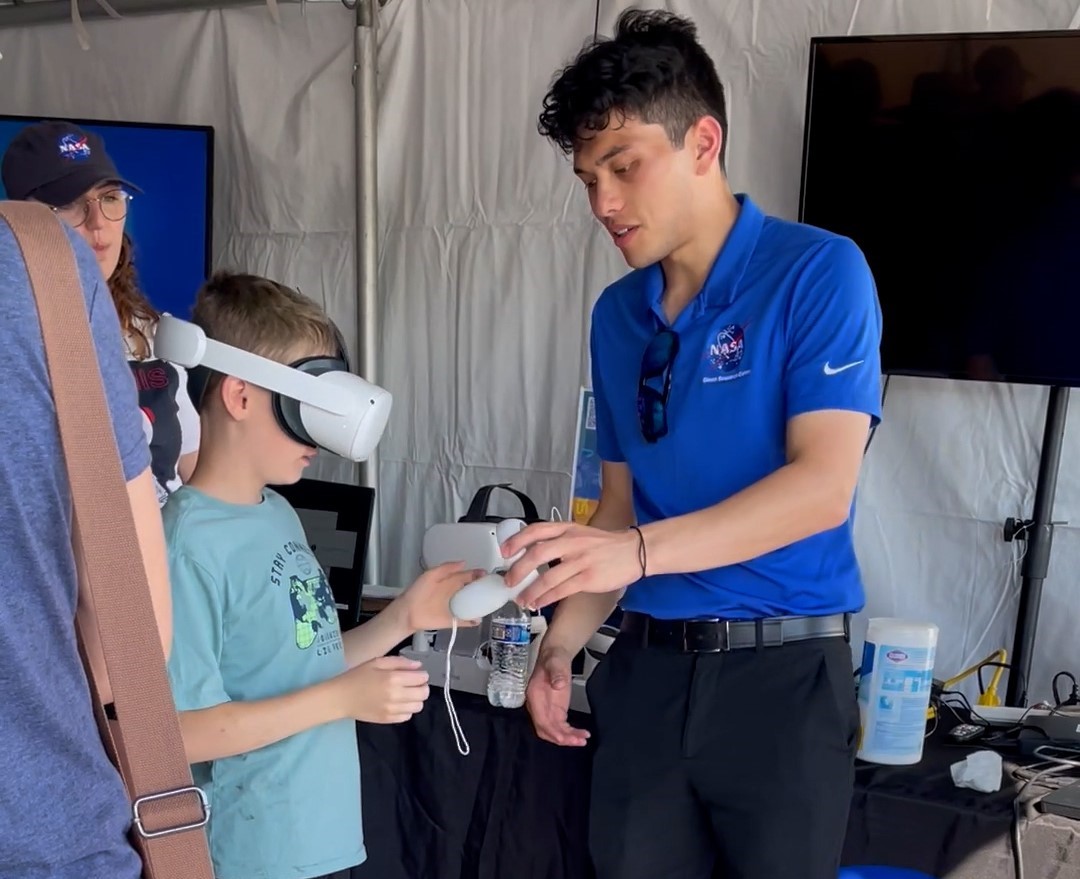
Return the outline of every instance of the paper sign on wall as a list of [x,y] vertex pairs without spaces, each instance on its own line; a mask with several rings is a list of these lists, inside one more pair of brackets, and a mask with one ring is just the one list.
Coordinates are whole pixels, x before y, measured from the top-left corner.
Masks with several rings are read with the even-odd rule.
[[574,468],[572,477],[570,507],[572,521],[579,523],[587,523],[595,511],[600,497],[601,463],[597,451],[595,401],[593,391],[583,387],[579,399],[574,455]]

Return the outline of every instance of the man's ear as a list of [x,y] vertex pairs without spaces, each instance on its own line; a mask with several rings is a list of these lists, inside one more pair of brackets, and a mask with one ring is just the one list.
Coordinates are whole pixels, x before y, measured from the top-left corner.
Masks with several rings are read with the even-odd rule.
[[724,135],[719,122],[716,118],[710,115],[702,116],[690,129],[687,138],[687,146],[693,150],[695,172],[699,174],[711,172],[719,164],[719,158],[724,142]]
[[241,421],[246,420],[251,410],[250,399],[250,387],[244,380],[231,376],[225,376],[220,383],[219,390],[222,403],[225,409],[234,420]]

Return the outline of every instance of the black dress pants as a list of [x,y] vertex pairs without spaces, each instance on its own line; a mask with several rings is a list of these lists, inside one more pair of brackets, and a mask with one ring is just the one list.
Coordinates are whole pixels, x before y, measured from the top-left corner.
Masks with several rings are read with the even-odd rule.
[[837,879],[852,793],[859,721],[850,648],[844,637],[822,638],[772,647],[697,654],[638,644],[621,635],[589,679],[588,690],[596,730],[590,820],[590,847],[598,879]]

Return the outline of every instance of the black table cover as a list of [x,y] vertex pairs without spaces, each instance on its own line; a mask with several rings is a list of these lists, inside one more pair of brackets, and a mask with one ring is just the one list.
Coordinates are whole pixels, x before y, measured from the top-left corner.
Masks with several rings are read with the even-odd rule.
[[[472,751],[466,758],[457,752],[441,690],[435,687],[423,712],[407,724],[392,726],[358,725],[362,770],[364,823],[369,862],[353,871],[353,879],[592,879],[587,843],[591,748],[560,748],[538,740],[524,711],[491,708],[483,697],[455,692],[454,701]],[[949,746],[941,732],[927,741],[923,762],[915,766],[890,767],[859,763],[843,863],[847,865],[883,865],[920,870],[937,879],[1016,879],[1011,843],[1012,805],[1018,785],[1007,777],[1001,793],[987,794],[956,788],[948,768],[972,750]],[[1022,835],[1025,879],[1080,879],[1080,822],[1035,814]],[[577,716],[573,722],[588,727],[589,717]]]

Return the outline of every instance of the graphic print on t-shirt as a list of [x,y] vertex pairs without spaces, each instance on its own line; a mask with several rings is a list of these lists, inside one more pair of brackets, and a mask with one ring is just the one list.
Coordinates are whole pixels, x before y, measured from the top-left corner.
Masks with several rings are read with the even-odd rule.
[[182,450],[182,435],[178,411],[177,394],[180,389],[179,373],[173,365],[161,360],[153,359],[140,361],[135,360],[129,361],[139,395],[139,405],[151,426],[152,434],[149,444],[151,456],[151,469],[160,491],[168,492],[168,486],[177,480],[177,464]]
[[334,597],[324,573],[308,547],[296,541],[288,541],[274,559],[270,581],[275,587],[287,586],[295,625],[295,638],[298,649],[306,650],[317,644],[317,655],[325,655],[342,650],[340,627]]

